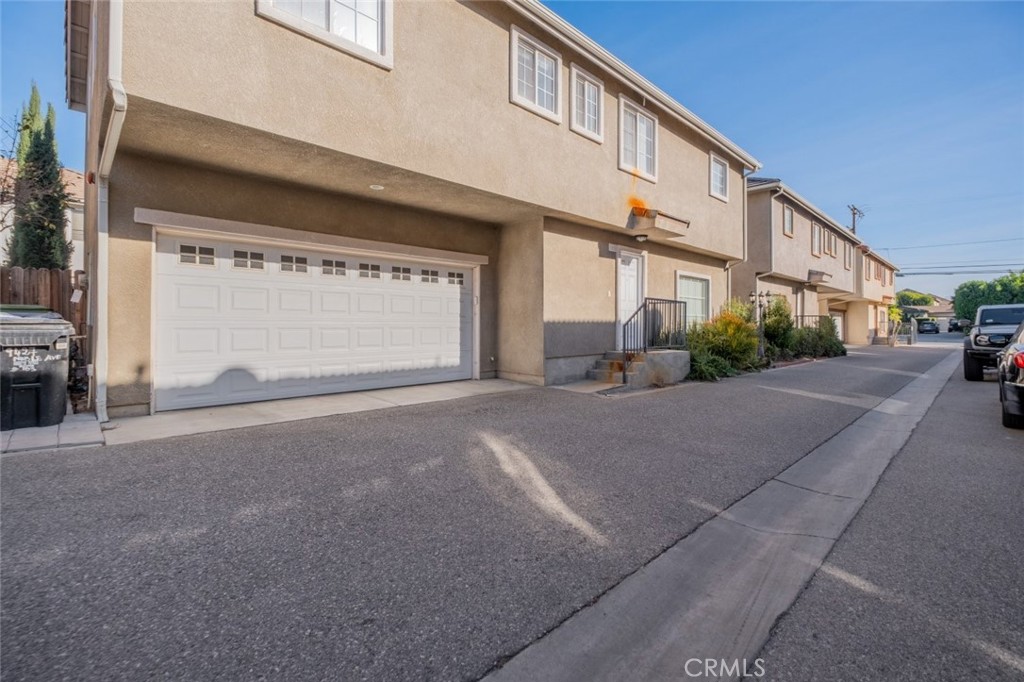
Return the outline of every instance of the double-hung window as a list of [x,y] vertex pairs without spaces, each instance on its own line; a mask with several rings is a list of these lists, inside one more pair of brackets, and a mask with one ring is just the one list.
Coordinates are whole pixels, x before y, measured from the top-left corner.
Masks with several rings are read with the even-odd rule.
[[790,237],[794,237],[794,212],[791,206],[783,206],[783,234]]
[[822,227],[816,223],[812,223],[811,240],[811,254],[820,257],[822,251]]
[[598,142],[603,142],[603,83],[574,64],[571,67],[572,99],[572,114],[569,127],[574,131]]
[[257,0],[257,13],[271,20],[303,33],[317,40],[389,69],[393,64],[391,45],[391,0]]
[[853,252],[853,245],[847,242],[844,242],[844,266],[846,270],[852,270]]
[[511,101],[531,111],[557,122],[561,122],[560,90],[561,58],[559,54],[513,27],[512,32],[510,63]]
[[657,120],[655,116],[621,96],[620,101],[620,169],[628,172],[635,173],[644,178],[653,182],[657,181]]
[[713,196],[724,201],[728,201],[728,164],[725,160],[713,153],[710,153],[710,186],[709,193]]
[[710,296],[710,281],[706,278],[687,275],[677,273],[676,299],[686,303],[686,324],[689,326],[695,323],[701,323],[709,320]]

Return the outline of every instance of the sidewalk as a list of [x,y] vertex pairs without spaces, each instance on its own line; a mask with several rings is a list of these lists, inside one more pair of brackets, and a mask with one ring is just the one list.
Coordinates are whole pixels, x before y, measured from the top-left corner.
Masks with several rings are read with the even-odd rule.
[[45,427],[24,428],[1,432],[0,453],[7,454],[37,450],[100,445],[104,444],[103,434],[94,414],[90,413],[68,414],[62,424]]
[[112,445],[271,424],[426,403],[521,390],[537,387],[501,379],[487,379],[422,385],[229,405],[164,412],[153,415],[116,419],[103,425],[107,445]]

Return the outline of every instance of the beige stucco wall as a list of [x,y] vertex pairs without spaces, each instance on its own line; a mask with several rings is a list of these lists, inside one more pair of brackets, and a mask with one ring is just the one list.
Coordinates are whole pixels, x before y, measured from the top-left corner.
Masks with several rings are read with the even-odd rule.
[[[390,72],[255,15],[253,0],[233,0],[221,2],[140,2],[125,4],[125,85],[131,98],[143,98],[238,124],[240,140],[246,127],[423,174],[614,227],[624,225],[629,197],[634,194],[650,206],[691,221],[686,240],[692,248],[731,258],[742,257],[743,184],[739,160],[730,159],[730,202],[723,202],[709,195],[709,151],[725,152],[651,103],[649,107],[659,117],[658,182],[653,184],[618,169],[618,94],[641,97],[632,87],[622,86],[590,60],[521,18],[500,2],[395,2],[394,7],[394,68]],[[513,23],[562,54],[562,123],[553,122],[509,102],[509,29]],[[605,81],[604,142],[600,145],[569,130],[568,85],[570,63],[577,63]],[[162,127],[154,119],[149,139],[158,145]],[[215,166],[228,160],[207,153],[201,163]],[[202,148],[203,128],[194,131],[198,148]],[[232,154],[246,154],[243,143]]]
[[[151,376],[150,340],[152,228],[134,222],[135,208],[146,208],[288,228],[483,255],[498,263],[499,231],[497,226],[334,195],[135,156],[120,153],[115,162],[110,191],[110,358],[108,403],[115,415],[148,410]],[[497,366],[497,282],[495,265],[481,267],[480,376],[494,376]]]
[[730,273],[734,295],[744,297],[751,291],[758,290],[758,286],[755,282],[758,273],[765,273],[771,270],[772,229],[771,220],[771,203],[770,192],[748,193],[747,204],[747,240],[748,244],[746,260],[733,266]]
[[503,225],[500,229],[500,256],[497,263],[498,298],[497,303],[497,371],[499,377],[542,385],[544,381],[544,355],[543,312],[544,298],[543,219],[535,219]]
[[[895,284],[892,269],[884,265],[869,255],[863,255],[860,272],[861,282],[860,296],[867,300],[880,303],[891,303],[895,298]],[[888,274],[885,286],[875,275],[874,265],[871,271],[870,279],[864,280],[864,268],[868,262],[887,268]]]
[[[822,271],[831,276],[825,283],[830,288],[851,293],[855,292],[855,256],[851,258],[851,268],[846,270],[844,258],[845,245],[854,243],[844,238],[843,233],[830,227],[824,220],[783,194],[776,197],[772,202],[775,230],[775,242],[773,270],[781,275],[806,280],[810,270]],[[811,252],[813,223],[822,225],[822,253],[818,257]],[[792,237],[783,234],[784,210],[787,205],[794,210],[794,228]],[[835,256],[824,252],[829,231],[837,236],[837,246]]]
[[645,296],[676,300],[676,277],[679,272],[710,279],[710,307],[713,315],[727,298],[727,284],[723,261],[655,244],[640,244],[621,235],[551,218],[545,221],[544,244],[544,323],[545,357],[556,358],[602,354],[615,348],[616,313],[617,257],[610,247],[616,245],[643,251],[645,255]]

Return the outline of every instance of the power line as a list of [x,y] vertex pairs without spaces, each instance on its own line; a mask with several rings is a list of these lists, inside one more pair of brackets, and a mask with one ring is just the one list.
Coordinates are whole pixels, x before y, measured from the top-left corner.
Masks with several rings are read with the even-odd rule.
[[994,270],[976,270],[936,272],[932,271],[924,272],[897,272],[895,277],[920,276],[943,276],[985,274],[1007,274],[1007,269],[998,269]]
[[926,245],[920,246],[888,247],[875,249],[881,251],[904,250],[918,249],[935,248],[952,246],[986,244],[999,243],[1017,241],[1024,241],[1024,237],[1019,238],[1012,238],[992,240],[982,241],[975,241],[951,243]]
[[[943,269],[952,267],[957,269],[962,268],[976,268],[980,266],[976,265],[964,265],[960,266],[954,265],[935,265],[931,266],[913,266],[919,270],[926,270]],[[980,265],[991,267],[1024,267],[1024,263],[1015,262],[1013,263],[985,263]]]
[[900,263],[901,267],[907,268],[936,265],[941,266],[948,266],[971,265],[979,266],[988,265],[999,265],[1002,259],[993,260],[991,259],[976,259],[974,260],[936,261],[919,262],[911,263]]

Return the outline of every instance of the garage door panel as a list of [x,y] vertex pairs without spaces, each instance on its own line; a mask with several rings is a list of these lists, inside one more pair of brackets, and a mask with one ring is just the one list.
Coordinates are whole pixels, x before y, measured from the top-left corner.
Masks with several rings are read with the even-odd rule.
[[[294,249],[272,249],[248,244],[162,236],[158,239],[154,377],[156,409],[161,410],[471,378],[472,369],[471,271],[463,271],[460,285],[454,269],[438,270],[382,260],[325,255]],[[180,243],[203,246],[215,253],[214,265],[181,264],[177,250]],[[306,273],[281,271],[280,255],[306,259]],[[262,269],[246,269],[246,259],[233,259],[236,250],[263,255]],[[360,276],[359,266],[365,266],[367,276]]]

